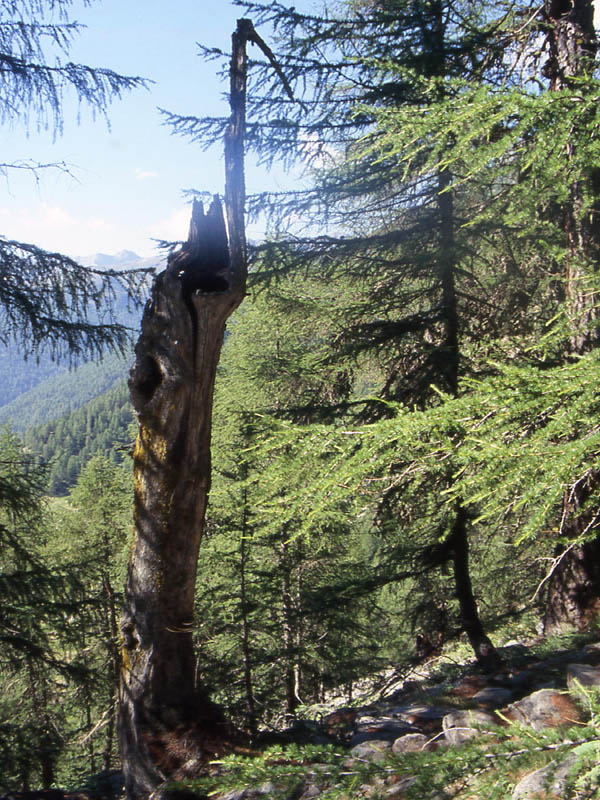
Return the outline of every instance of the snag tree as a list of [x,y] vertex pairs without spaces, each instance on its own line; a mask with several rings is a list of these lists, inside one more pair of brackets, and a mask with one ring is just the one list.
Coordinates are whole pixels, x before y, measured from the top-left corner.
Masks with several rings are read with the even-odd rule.
[[225,219],[219,199],[215,197],[206,215],[200,202],[194,202],[188,241],[169,258],[166,270],[156,277],[144,315],[129,386],[140,429],[134,453],[134,535],[125,594],[125,610],[122,623],[123,653],[120,706],[120,744],[128,798],[169,797],[175,793],[164,786],[165,781],[197,774],[210,757],[223,750],[234,733],[197,680],[192,634],[197,561],[210,485],[211,460],[210,453],[213,390],[227,319],[245,297],[247,270],[244,216],[245,201],[244,158],[247,41],[256,42],[269,57],[270,52],[247,20],[240,20],[232,38],[230,116],[225,136]]

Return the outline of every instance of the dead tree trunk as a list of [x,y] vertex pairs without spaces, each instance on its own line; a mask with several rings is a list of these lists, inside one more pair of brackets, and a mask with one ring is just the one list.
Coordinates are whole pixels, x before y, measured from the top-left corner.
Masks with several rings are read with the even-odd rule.
[[123,631],[123,667],[120,704],[120,738],[128,795],[133,798],[147,797],[168,777],[181,777],[197,770],[206,754],[212,754],[225,734],[223,720],[195,683],[192,629],[197,560],[210,484],[210,446],[213,386],[227,319],[244,297],[244,277],[231,269],[221,205],[216,199],[205,217],[200,203],[194,205],[189,241],[155,280],[151,299],[145,311],[130,380],[130,394],[140,427],[134,455],[135,531],[127,582]]
[[145,312],[129,384],[139,430],[134,456],[134,533],[125,594],[125,609],[122,623],[123,661],[120,692],[120,745],[127,795],[132,800],[174,796],[163,783],[198,773],[209,758],[224,749],[232,731],[196,681],[192,633],[197,560],[210,484],[210,448],[213,390],[227,319],[244,298],[247,272],[244,224],[244,151],[247,23],[242,20],[233,36],[231,71],[231,116],[225,143],[227,229],[220,201],[215,197],[206,216],[200,203],[194,202],[188,242],[169,258],[166,270],[156,277]]

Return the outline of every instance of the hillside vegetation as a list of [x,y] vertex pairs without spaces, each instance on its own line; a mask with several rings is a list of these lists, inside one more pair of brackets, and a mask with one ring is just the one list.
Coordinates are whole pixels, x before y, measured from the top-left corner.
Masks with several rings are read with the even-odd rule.
[[[161,705],[160,695],[141,698],[165,724],[134,742],[164,782],[153,796],[166,800],[184,796],[292,800],[531,798],[598,798],[600,526],[600,80],[591,0],[471,2],[464,0],[346,0],[325,4],[322,14],[304,14],[286,3],[239,0],[249,17],[276,30],[275,55],[288,85],[266,60],[250,63],[246,147],[266,163],[282,160],[303,168],[291,191],[248,196],[248,211],[267,214],[272,234],[252,248],[249,292],[229,323],[213,396],[211,489],[194,594],[158,580],[134,609],[143,629],[192,642],[185,683],[202,713]],[[81,786],[83,777],[120,769],[117,723],[120,674],[142,639],[119,627],[133,522],[130,415],[122,361],[108,356],[101,364],[58,373],[5,395],[20,435],[5,429],[0,436],[0,790]],[[145,361],[139,403],[197,373],[184,363],[167,370],[159,359]],[[228,120],[166,114],[175,131],[205,145],[220,142]],[[180,594],[195,602],[195,616],[171,628],[147,614],[152,591],[176,608]],[[458,746],[461,731],[474,729],[468,714],[447,722],[454,711],[493,715],[502,725]],[[198,475],[175,474],[168,492],[157,492],[155,508],[177,510],[172,498],[196,485]],[[136,451],[158,473],[164,455],[164,438]],[[398,737],[425,736],[418,754],[393,751]],[[163,527],[152,558],[177,562]],[[142,552],[149,523],[137,504],[137,542]],[[539,766],[544,780],[531,791],[520,782]],[[228,55],[211,49],[204,54],[228,67]],[[541,698],[543,725],[530,708]],[[153,673],[170,676],[168,662]]]
[[[81,472],[92,456],[99,454],[118,464],[126,459],[131,451],[134,437],[132,413],[127,386],[120,371],[116,377],[114,386],[86,403],[76,405],[76,410],[52,420],[46,424],[26,429],[22,439],[24,445],[33,453],[39,455],[48,468],[48,489],[53,496],[65,495],[68,489],[74,486]],[[92,388],[88,382],[87,389]]]
[[[84,364],[71,370],[67,368],[58,371],[41,380],[32,388],[20,392],[18,396],[0,408],[0,424],[9,424],[15,432],[23,433],[27,430],[63,416],[79,408],[111,388],[118,382],[122,382],[128,371],[131,358],[131,352],[123,356],[109,354],[101,361]],[[20,389],[24,385],[20,380]]]

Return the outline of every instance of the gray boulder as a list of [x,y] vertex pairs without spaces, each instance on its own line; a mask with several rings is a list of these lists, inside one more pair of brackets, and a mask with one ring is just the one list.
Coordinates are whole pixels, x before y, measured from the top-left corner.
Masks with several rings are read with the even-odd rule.
[[513,698],[513,694],[511,690],[506,688],[489,686],[476,693],[473,697],[473,700],[479,704],[491,708],[499,708],[504,706]]
[[[533,798],[546,798],[555,797],[560,798],[564,797],[569,779],[575,774],[580,773],[583,764],[587,764],[590,768],[597,764],[600,747],[600,741],[591,741],[575,747],[563,760],[555,760],[524,777],[515,788],[512,795],[513,800]],[[596,797],[596,792],[598,788],[597,778],[592,775],[590,779],[579,785],[577,797],[587,798]]]
[[566,783],[571,768],[576,760],[576,756],[570,756],[561,763],[554,761],[524,777],[515,788],[512,795],[512,800],[523,800],[553,797],[563,797]]
[[581,688],[585,689],[588,688],[600,689],[600,668],[580,663],[570,663],[567,668],[567,685],[570,690],[577,694],[581,694]]
[[574,702],[565,693],[552,689],[541,689],[526,697],[521,700],[509,705],[504,715],[512,721],[531,726],[534,730],[539,731],[546,727],[554,727],[569,726],[582,721],[581,713]]
[[276,785],[273,782],[269,781],[258,787],[248,787],[238,790],[233,790],[219,797],[219,800],[258,800],[277,791]]
[[404,734],[413,731],[412,726],[404,720],[387,717],[382,717],[376,718],[367,717],[358,720],[353,734],[349,743],[351,747],[373,740],[381,740],[391,743]]
[[389,740],[370,740],[358,744],[351,748],[350,752],[351,758],[362,759],[379,763],[385,759],[386,752],[391,750],[392,744]]
[[453,745],[457,745],[477,735],[481,729],[498,723],[497,717],[493,714],[486,711],[468,710],[466,711],[455,711],[446,715],[443,719],[442,724],[446,740]]
[[421,733],[410,733],[402,736],[395,740],[392,746],[392,751],[397,754],[408,752],[418,752],[428,748],[425,747],[430,738]]

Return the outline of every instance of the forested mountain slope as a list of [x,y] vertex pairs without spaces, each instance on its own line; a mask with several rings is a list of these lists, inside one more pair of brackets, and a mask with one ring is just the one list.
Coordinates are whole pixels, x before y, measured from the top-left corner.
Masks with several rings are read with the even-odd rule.
[[[132,348],[121,354],[107,353],[102,360],[73,365],[62,361],[56,362],[45,352],[25,358],[18,346],[11,344],[0,347],[0,426],[8,425],[11,430],[24,436],[24,441],[34,454],[40,455],[48,465],[49,485],[52,494],[64,494],[75,482],[82,468],[92,455],[100,453],[114,460],[121,460],[115,448],[127,441],[127,429],[132,419],[125,382],[133,357]],[[78,259],[82,264],[119,271],[140,268],[159,268],[161,258],[141,258],[129,250],[114,255],[98,254]],[[123,289],[118,288],[115,303],[116,315],[120,323],[131,328],[132,342],[139,326],[139,311],[132,308]]]
[[68,366],[54,363],[49,356],[42,354],[38,360],[31,358],[25,360],[19,349],[14,345],[8,345],[0,348],[0,374],[3,378],[0,382],[0,411],[18,397],[28,392],[41,383],[57,375],[63,374],[68,371]]
[[10,402],[0,408],[0,424],[9,424],[14,431],[21,433],[34,426],[44,424],[79,408],[88,402],[111,388],[126,375],[131,358],[130,353],[122,357],[112,354],[107,356],[100,362],[90,362],[72,370],[58,366],[58,371],[28,390],[21,393]]
[[49,490],[52,495],[63,495],[75,482],[83,469],[93,455],[102,455],[114,462],[122,462],[127,453],[129,440],[134,436],[128,432],[133,419],[126,382],[120,373],[111,387],[75,410],[45,424],[30,428],[24,433],[23,442],[33,453],[40,455],[49,468]]
[[[20,433],[33,426],[42,425],[75,410],[114,386],[116,382],[126,375],[132,359],[130,351],[122,356],[106,355],[102,361],[76,365],[53,361],[49,354],[43,352],[37,357],[25,358],[22,351],[14,343],[4,346],[0,345],[0,374],[2,378],[0,389],[0,424],[10,424],[11,428]],[[114,255],[98,254],[78,259],[82,264],[119,271],[140,268],[159,268],[161,258],[141,258],[131,251],[126,250]],[[116,298],[115,307],[118,322],[131,328],[133,340],[139,325],[140,312],[131,308],[124,290],[119,288]]]

